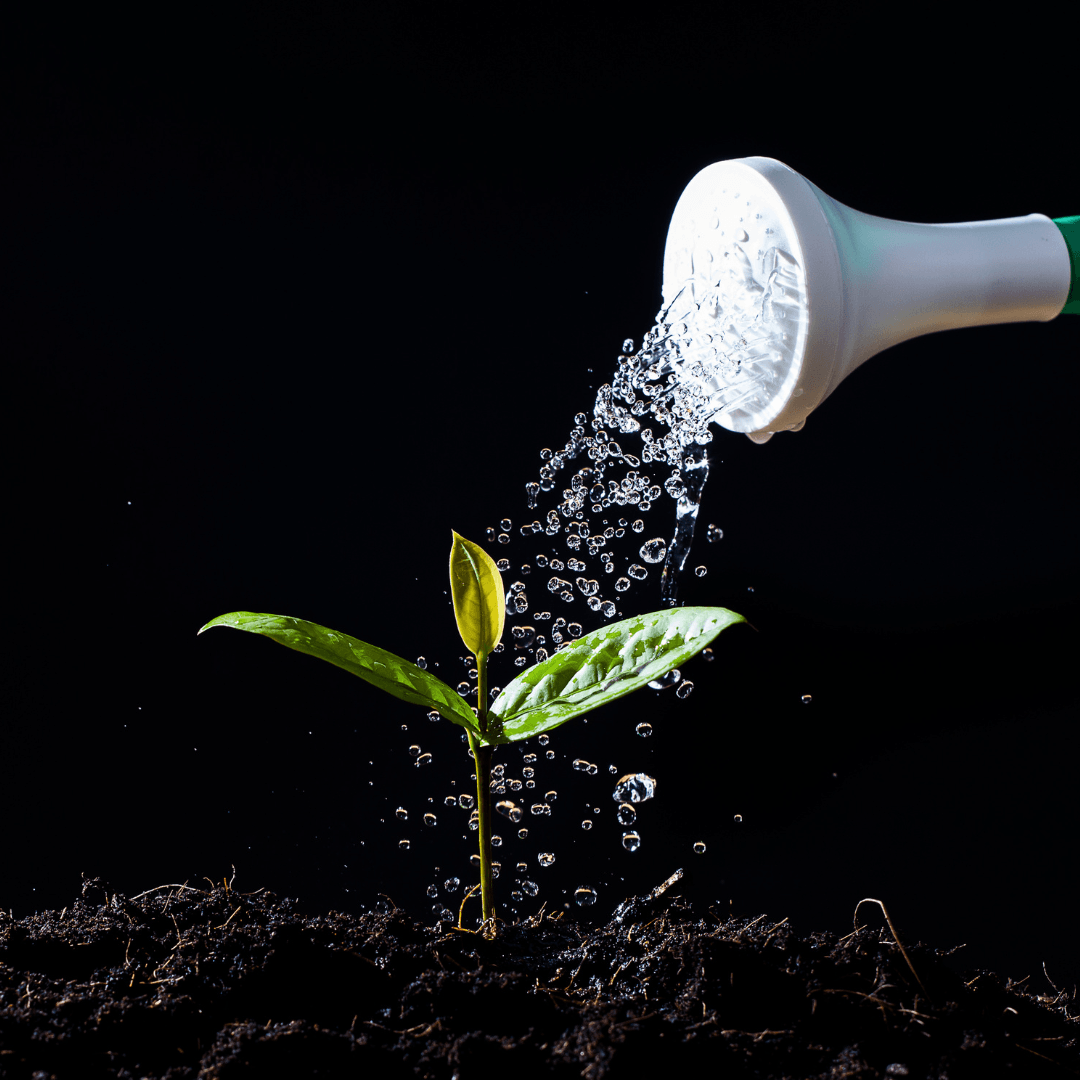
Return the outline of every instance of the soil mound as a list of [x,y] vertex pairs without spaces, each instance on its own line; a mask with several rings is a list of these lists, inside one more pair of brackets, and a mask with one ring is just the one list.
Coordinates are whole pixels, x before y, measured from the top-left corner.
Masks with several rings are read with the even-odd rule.
[[910,1078],[1063,1077],[1080,1074],[1080,1021],[1075,989],[1041,996],[984,971],[958,972],[949,952],[919,943],[899,943],[887,927],[848,934],[800,933],[785,920],[740,918],[694,909],[670,888],[624,902],[605,925],[588,925],[586,912],[539,913],[515,925],[501,924],[494,940],[447,925],[423,926],[402,910],[303,917],[293,901],[262,891],[243,895],[228,887],[163,886],[129,899],[94,878],[70,907],[14,920],[0,916],[0,1076],[90,1080],[106,1078],[352,1077],[470,1079],[491,1076],[616,1078],[654,1076],[656,1066],[681,1075],[772,1078]]

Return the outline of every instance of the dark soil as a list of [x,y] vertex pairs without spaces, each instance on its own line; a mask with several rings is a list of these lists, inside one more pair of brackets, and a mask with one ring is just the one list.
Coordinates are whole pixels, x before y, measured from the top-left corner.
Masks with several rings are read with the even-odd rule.
[[1080,1074],[1080,1021],[1075,989],[1041,996],[988,972],[958,972],[947,951],[904,940],[902,951],[887,926],[847,934],[800,933],[787,922],[695,910],[671,888],[623,903],[606,926],[588,926],[571,912],[545,913],[500,929],[494,941],[444,924],[426,928],[389,904],[386,913],[302,917],[291,900],[215,887],[164,886],[128,900],[96,879],[84,881],[82,896],[65,910],[0,922],[0,1077],[66,1078],[398,1077],[653,1077],[658,1064],[668,1075],[777,1078],[906,1077],[1063,1077]]

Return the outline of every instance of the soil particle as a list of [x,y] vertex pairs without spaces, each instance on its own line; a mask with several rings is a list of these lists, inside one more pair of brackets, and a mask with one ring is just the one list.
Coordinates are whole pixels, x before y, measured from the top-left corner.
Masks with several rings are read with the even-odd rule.
[[0,1078],[95,1080],[100,1077],[185,1080],[263,1076],[473,1079],[488,1076],[616,1078],[679,1075],[800,1079],[1062,1077],[1080,1075],[1080,1009],[1075,988],[1039,994],[985,971],[956,972],[949,951],[905,941],[903,950],[886,926],[847,934],[799,933],[785,919],[735,917],[694,908],[671,889],[623,902],[606,925],[588,925],[574,912],[539,913],[514,925],[501,924],[494,940],[444,923],[424,927],[390,904],[387,911],[306,917],[267,891],[243,894],[229,887],[163,886],[128,899],[97,879],[88,879],[71,907],[15,920],[0,913]]

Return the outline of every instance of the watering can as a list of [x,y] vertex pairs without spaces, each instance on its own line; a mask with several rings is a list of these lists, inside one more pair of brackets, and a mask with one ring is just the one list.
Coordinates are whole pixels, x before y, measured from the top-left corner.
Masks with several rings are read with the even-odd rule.
[[720,161],[701,170],[684,189],[673,214],[665,247],[663,293],[668,320],[685,336],[707,341],[720,365],[695,364],[695,372],[718,404],[712,420],[761,444],[780,431],[801,429],[809,415],[862,363],[893,345],[931,332],[1000,323],[1051,320],[1063,313],[1080,314],[1080,217],[1050,218],[1042,214],[951,224],[921,224],[876,217],[839,203],[789,166],[765,156]]

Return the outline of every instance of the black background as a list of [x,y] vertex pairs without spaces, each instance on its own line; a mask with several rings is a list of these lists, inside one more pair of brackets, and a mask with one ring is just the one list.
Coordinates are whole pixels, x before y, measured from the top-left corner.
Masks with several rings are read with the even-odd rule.
[[[624,336],[640,341],[658,307],[666,225],[683,186],[710,162],[755,154],[779,158],[848,206],[890,218],[943,222],[1079,210],[1046,82],[1056,69],[1052,28],[1033,28],[1037,46],[909,10],[884,33],[841,5],[659,8],[646,17],[317,3],[225,7],[212,14],[38,15],[5,35],[2,228],[7,605],[0,763],[4,820],[0,905],[19,914],[72,901],[84,870],[131,894],[167,882],[212,878],[300,897],[311,910],[357,910],[384,895],[427,919],[427,884],[470,875],[463,812],[442,808],[443,796],[469,790],[469,765],[456,730],[333,669],[247,634],[194,632],[212,616],[241,608],[300,616],[430,663],[449,682],[462,672],[445,577],[451,527],[476,541],[503,516],[527,521],[524,486],[611,374]],[[1078,319],[947,332],[900,345],[863,366],[795,433],[760,446],[717,428],[701,519],[725,529],[720,544],[694,546],[709,575],[684,583],[682,601],[730,606],[752,621],[719,637],[714,662],[686,666],[698,689],[684,702],[648,690],[555,733],[540,785],[560,791],[554,814],[502,848],[503,865],[525,858],[549,911],[586,883],[599,890],[598,914],[685,866],[685,891],[723,911],[791,918],[801,929],[846,927],[860,898],[880,897],[905,932],[1017,977],[1080,978],[1080,946],[1068,915],[1076,904],[1074,434]],[[607,766],[654,775],[658,796],[640,809],[641,850],[621,850]],[[671,503],[651,511],[650,534],[670,531]],[[633,596],[638,611],[660,607],[654,582]],[[424,773],[407,756],[412,742],[435,756]],[[599,764],[595,779],[569,768],[577,755]]]

